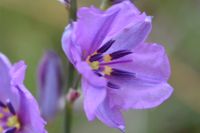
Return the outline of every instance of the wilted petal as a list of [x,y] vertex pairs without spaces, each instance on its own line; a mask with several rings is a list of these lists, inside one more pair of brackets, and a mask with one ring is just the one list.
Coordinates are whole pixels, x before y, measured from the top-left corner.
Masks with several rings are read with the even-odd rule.
[[95,113],[97,108],[103,101],[106,95],[106,88],[104,87],[94,87],[85,79],[83,79],[82,84],[82,86],[84,94],[84,109],[86,113],[88,120],[93,120],[95,117]]
[[53,118],[58,108],[58,102],[60,98],[60,96],[61,90],[63,86],[62,79],[63,81],[61,61],[59,57],[56,53],[52,52],[47,52],[43,57],[40,63],[39,69],[38,70],[38,74],[39,100],[40,107],[42,112],[42,116],[47,120]]

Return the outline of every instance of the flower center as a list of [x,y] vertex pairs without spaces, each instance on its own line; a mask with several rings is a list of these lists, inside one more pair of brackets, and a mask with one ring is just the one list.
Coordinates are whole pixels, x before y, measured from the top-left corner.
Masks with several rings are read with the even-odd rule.
[[3,132],[8,133],[6,132],[11,133],[16,133],[17,130],[18,132],[19,128],[20,130],[21,124],[17,115],[15,111],[13,106],[10,101],[6,102],[6,104],[4,104],[4,103],[0,101],[0,133],[5,133]]
[[[107,76],[115,76],[123,78],[128,77],[133,77],[136,75],[133,73],[122,70],[117,69],[112,67],[113,64],[127,63],[132,61],[132,59],[116,60],[119,59],[130,54],[132,54],[132,52],[128,50],[120,50],[110,53],[105,53],[112,45],[115,41],[114,40],[110,40],[101,47],[96,51],[92,54],[87,57],[86,60],[87,62],[90,66],[93,71],[99,76],[103,76],[107,78]],[[111,88],[120,88],[118,87],[112,83],[108,83],[107,87],[108,86]]]

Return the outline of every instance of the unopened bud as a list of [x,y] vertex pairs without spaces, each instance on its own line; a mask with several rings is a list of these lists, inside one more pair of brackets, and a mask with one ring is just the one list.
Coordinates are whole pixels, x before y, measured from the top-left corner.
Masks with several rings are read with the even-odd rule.
[[70,89],[68,93],[66,99],[67,97],[67,101],[72,103],[76,101],[80,96],[80,94],[77,90],[71,89]]

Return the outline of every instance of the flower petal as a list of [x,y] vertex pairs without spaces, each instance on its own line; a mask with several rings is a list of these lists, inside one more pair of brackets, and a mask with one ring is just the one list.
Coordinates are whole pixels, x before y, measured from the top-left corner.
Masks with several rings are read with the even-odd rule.
[[84,8],[79,9],[78,14],[78,18],[77,22],[75,26],[75,30],[74,34],[76,39],[77,39],[76,42],[81,47],[82,51],[84,54],[84,58],[95,51],[102,43],[107,34],[110,29],[113,22],[118,12],[118,9],[113,10],[107,13],[102,13],[101,11],[97,12],[96,10],[91,10],[93,9],[89,8],[84,7]]
[[66,27],[62,37],[62,47],[65,53],[69,60],[72,64],[75,64],[76,62],[81,60],[81,51],[79,46],[77,45],[76,44],[74,40],[73,42],[72,32],[74,28],[74,24],[72,24],[74,23],[70,24]]
[[18,91],[20,96],[20,109],[18,113],[20,119],[24,125],[23,124],[23,128],[21,132],[22,133],[46,133],[45,129],[44,127],[46,123],[42,118],[40,115],[40,113],[38,105],[36,101],[29,91],[26,89],[24,85],[19,85],[17,88]]
[[24,80],[25,76],[26,68],[27,67],[24,61],[19,61],[19,62],[13,65],[10,71],[10,72],[12,76],[12,83],[13,85],[22,84]]
[[108,34],[108,36],[114,36],[112,35],[117,34],[128,25],[135,23],[135,19],[136,21],[139,15],[140,16],[141,13],[133,3],[128,0],[123,2],[122,2],[118,4],[112,6],[105,12],[109,12],[108,13],[113,11],[114,10],[119,10],[119,11],[116,17],[114,23],[113,21],[112,27]]
[[7,57],[0,53],[0,101],[4,103],[5,103],[9,100],[12,104],[16,110],[18,110],[19,104],[19,96],[15,89],[14,90],[11,84],[12,77],[11,76],[10,72],[11,66],[10,62],[7,58]]
[[96,112],[96,114],[97,118],[103,122],[103,123],[112,128],[117,128],[123,132],[125,132],[125,124],[121,111],[120,113],[120,109],[116,107],[112,107],[112,108],[110,107],[108,98],[106,98],[103,103],[99,106]]
[[[119,96],[112,101],[115,101],[121,99],[122,104],[119,105],[126,109],[130,108],[137,109],[151,108],[159,105],[163,102],[171,95],[173,91],[172,87],[168,84],[166,83],[170,75],[170,69],[169,62],[163,47],[161,45],[153,44],[150,45],[146,44],[141,44],[133,50],[133,54],[123,58],[122,60],[126,59],[130,59],[134,60],[130,63],[125,63],[112,65],[112,67],[131,72],[135,73],[135,77],[130,78],[125,80],[119,78],[119,79],[110,77],[111,82],[121,87],[120,88],[119,90],[114,91],[112,92]],[[113,107],[118,102],[114,102],[114,103]]]
[[150,32],[152,27],[151,22],[151,17],[147,16],[144,14],[143,14],[139,16],[133,21],[135,22],[127,26],[121,31],[116,35],[111,38],[114,40],[115,40],[115,42],[112,46],[108,51],[109,53],[114,52],[120,50],[132,49],[138,45],[144,42],[148,36]]
[[88,82],[93,86],[98,88],[105,87],[107,82],[106,83],[106,79],[102,77],[100,77],[94,73],[90,66],[85,62],[84,62],[80,61],[82,62],[77,62],[77,63],[76,67],[80,74],[82,74],[82,76],[86,79],[87,79]]
[[129,83],[124,84],[121,87],[121,89],[117,91],[113,91],[114,94],[119,96],[113,97],[113,101],[117,101],[121,100],[121,102],[113,102],[111,106],[115,106],[120,103],[120,106],[124,109],[146,109],[155,107],[159,105],[169,98],[173,91],[173,88],[168,84],[164,82],[163,83],[155,84],[148,83],[142,82],[132,81],[127,82]]
[[82,86],[84,94],[84,109],[86,113],[87,118],[91,121],[92,120],[95,118],[95,112],[97,108],[103,101],[106,95],[106,88],[104,87],[98,87],[98,88],[91,85],[87,80],[88,79],[83,79],[82,82]]
[[137,78],[139,78],[143,80],[151,79],[152,83],[153,81],[158,82],[166,81],[169,79],[171,71],[170,70],[170,66],[169,61],[164,48],[162,45],[157,44],[153,43],[155,44],[142,44],[138,46],[132,51],[133,53],[118,60],[116,61],[131,60],[132,60],[132,62],[117,64],[115,64],[111,65],[111,67],[123,70],[130,72],[135,73]]

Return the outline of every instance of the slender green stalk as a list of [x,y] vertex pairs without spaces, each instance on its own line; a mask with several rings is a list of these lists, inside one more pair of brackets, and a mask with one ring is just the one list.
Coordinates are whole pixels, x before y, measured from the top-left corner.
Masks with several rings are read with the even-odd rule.
[[64,133],[71,133],[72,122],[73,116],[72,117],[73,113],[73,107],[72,103],[68,102],[67,102],[66,106],[65,117],[65,126],[64,124],[65,129]]
[[[67,101],[65,109],[65,118],[64,118],[65,120],[64,125],[65,123],[64,128],[64,133],[71,133],[72,122],[73,116],[73,103],[69,101]],[[75,21],[77,17],[76,18],[77,6],[77,0],[71,0],[70,4],[69,15],[69,21],[71,21],[71,20]],[[67,90],[72,87],[74,79],[74,70],[75,72],[73,65],[69,63],[68,70],[68,79]],[[75,86],[77,86],[76,84]]]
[[108,8],[112,5],[112,0],[102,0],[102,2],[100,6],[100,7],[102,10],[106,10]]

